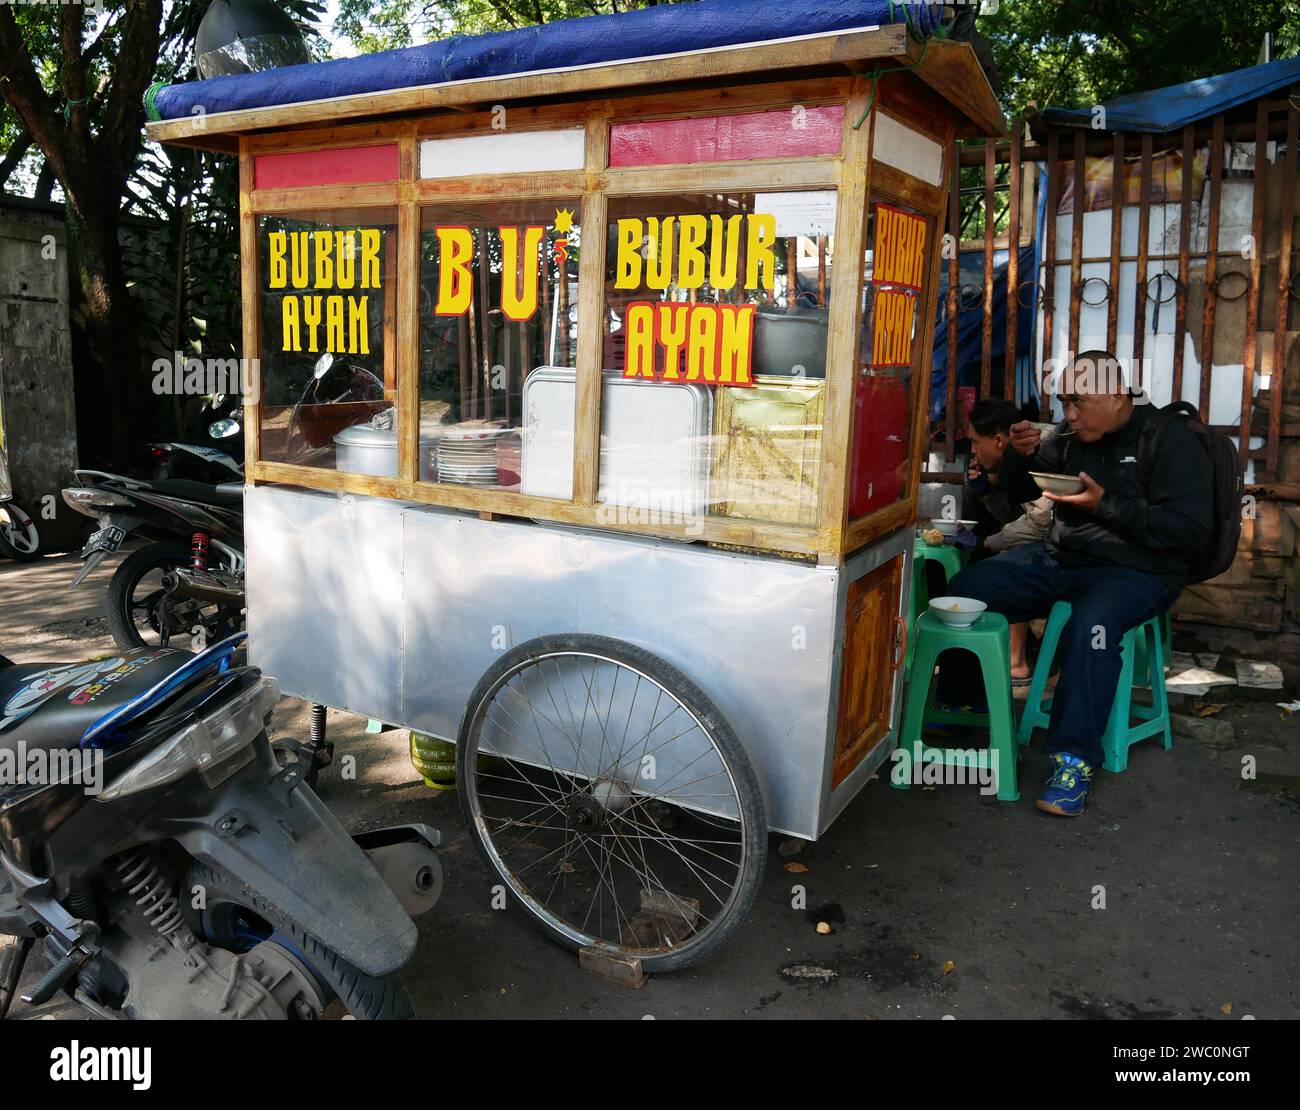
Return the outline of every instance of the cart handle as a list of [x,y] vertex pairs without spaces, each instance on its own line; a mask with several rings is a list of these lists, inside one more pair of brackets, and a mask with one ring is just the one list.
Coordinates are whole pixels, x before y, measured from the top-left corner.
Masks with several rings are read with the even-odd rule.
[[907,624],[901,616],[896,616],[895,647],[895,653],[891,665],[891,670],[897,671],[906,657],[908,634]]

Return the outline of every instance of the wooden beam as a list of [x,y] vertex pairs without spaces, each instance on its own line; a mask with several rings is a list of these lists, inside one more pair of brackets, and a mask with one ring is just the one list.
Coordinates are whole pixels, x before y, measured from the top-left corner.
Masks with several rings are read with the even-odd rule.
[[1003,136],[1006,131],[1006,122],[990,84],[969,43],[957,43],[931,37],[923,42],[908,41],[908,55],[918,64],[911,72],[932,88],[965,118],[967,125],[959,126],[956,137]]
[[263,385],[260,363],[260,283],[258,270],[257,221],[252,206],[253,163],[250,153],[244,152],[240,154],[239,181],[240,263],[242,336],[243,356],[247,374],[256,376],[256,380],[242,382],[246,391],[243,399],[244,407],[245,473],[252,476],[255,463],[260,459],[260,401]]
[[868,112],[870,91],[867,79],[857,79],[847,102],[842,138],[842,155],[849,170],[838,195],[834,269],[828,315],[824,414],[821,441],[817,515],[820,552],[830,555],[843,553],[846,538],[850,457],[857,385],[863,287],[867,209],[873,185],[874,110],[860,128],[854,126]]
[[[1011,159],[1009,165],[1009,204],[1008,255],[1005,296],[1008,307],[1004,375],[1004,398],[1014,401],[1016,392],[1016,368],[1018,333],[1018,318],[1021,308],[1019,290],[1020,223],[1023,186],[1020,153],[1022,133],[1021,120],[1017,117],[1012,121],[1011,140]],[[959,176],[959,170],[954,170],[954,177]]]
[[1261,257],[1267,188],[1267,174],[1263,169],[1267,164],[1267,110],[1263,99],[1256,103],[1255,162],[1251,228],[1252,248],[1249,259],[1250,284],[1247,296],[1243,359],[1243,373],[1239,435],[1239,456],[1244,466],[1248,459],[1252,419],[1253,395],[1259,360],[1258,327],[1262,281],[1262,261]]
[[[1283,171],[1278,274],[1276,291],[1273,358],[1270,385],[1270,401],[1267,443],[1267,468],[1275,472],[1279,463],[1282,405],[1286,374],[1285,358],[1287,330],[1286,325],[1291,296],[1289,290],[1291,280],[1297,176],[1297,150],[1300,145],[1300,111],[1293,96],[1289,102],[1287,121],[1286,157]],[[1263,176],[1259,168],[1263,164],[1257,162],[1257,176]],[[1257,239],[1255,249],[1257,256],[1261,245]]]
[[1221,189],[1224,155],[1224,115],[1220,113],[1214,117],[1209,157],[1210,161],[1210,188],[1208,200],[1209,212],[1206,247],[1200,381],[1199,386],[1199,411],[1203,421],[1208,421],[1213,363],[1217,300],[1216,278],[1217,274]]
[[1150,231],[1150,218],[1152,182],[1153,139],[1150,134],[1144,134],[1141,139],[1141,159],[1140,163],[1138,248],[1135,290],[1133,359],[1135,384],[1139,380],[1145,345],[1148,268],[1148,243]]

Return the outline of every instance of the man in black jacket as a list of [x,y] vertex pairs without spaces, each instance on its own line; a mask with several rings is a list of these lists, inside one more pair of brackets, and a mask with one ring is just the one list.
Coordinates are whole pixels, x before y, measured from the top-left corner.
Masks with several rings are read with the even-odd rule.
[[1078,475],[1084,489],[1071,495],[1047,495],[1055,504],[1055,519],[1046,542],[1026,545],[962,570],[950,583],[951,594],[979,599],[1013,623],[1046,616],[1056,600],[1070,601],[1073,613],[1058,643],[1059,676],[1053,700],[1046,748],[1053,760],[1053,773],[1036,805],[1047,812],[1071,816],[1082,813],[1092,790],[1094,769],[1104,761],[1101,740],[1114,699],[1121,665],[1120,643],[1123,633],[1171,607],[1186,581],[1191,563],[1212,538],[1212,478],[1205,451],[1180,420],[1164,424],[1146,474],[1138,467],[1141,432],[1156,410],[1143,395],[1127,388],[1115,357],[1099,350],[1080,353],[1059,386],[1065,421],[1045,436],[1027,420],[1014,425],[999,470],[1003,490],[1011,497],[1030,501],[1039,492],[1028,471]]

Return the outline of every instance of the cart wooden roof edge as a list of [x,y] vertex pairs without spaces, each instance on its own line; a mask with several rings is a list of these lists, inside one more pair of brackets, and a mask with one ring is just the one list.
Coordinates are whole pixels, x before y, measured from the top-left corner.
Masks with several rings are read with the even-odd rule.
[[607,95],[699,88],[759,80],[862,75],[874,71],[897,79],[903,72],[932,91],[953,110],[955,138],[1003,134],[1006,123],[984,73],[968,44],[913,37],[904,23],[890,25],[818,33],[803,37],[794,51],[789,41],[759,41],[574,66],[557,70],[525,72],[426,84],[225,111],[193,111],[179,118],[155,119],[146,124],[147,137],[156,141],[234,153],[239,150],[239,138],[275,131],[320,129],[346,121],[357,123],[393,122],[445,112],[459,113],[519,102],[538,104],[597,99]]

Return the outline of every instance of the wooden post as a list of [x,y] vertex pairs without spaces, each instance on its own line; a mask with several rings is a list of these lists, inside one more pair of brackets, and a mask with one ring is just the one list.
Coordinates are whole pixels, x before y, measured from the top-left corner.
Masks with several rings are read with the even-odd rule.
[[256,380],[245,380],[244,411],[245,459],[246,483],[255,484],[254,468],[260,457],[261,396],[264,382],[260,366],[261,346],[260,325],[261,321],[260,272],[258,256],[257,218],[253,211],[251,197],[253,189],[253,157],[247,148],[247,139],[240,139],[240,191],[239,198],[242,341],[244,361],[248,377]]
[[[1265,445],[1267,466],[1270,471],[1277,470],[1280,454],[1282,405],[1286,373],[1285,359],[1286,353],[1287,317],[1290,298],[1289,288],[1292,277],[1293,230],[1297,179],[1297,152],[1300,147],[1300,113],[1295,95],[1288,99],[1286,154],[1283,171],[1281,229],[1275,315],[1273,358],[1270,382],[1270,402],[1267,441]],[[1256,253],[1260,250],[1257,240]]]
[[1135,377],[1140,377],[1139,370],[1144,356],[1145,344],[1148,269],[1148,243],[1150,231],[1150,216],[1152,181],[1153,136],[1149,133],[1144,133],[1141,138],[1141,151],[1139,201],[1138,250],[1136,274],[1134,340],[1133,357]]
[[984,219],[983,280],[983,315],[981,333],[981,373],[980,400],[987,399],[991,391],[991,364],[993,297],[993,252],[996,218],[996,210],[994,186],[996,170],[994,140],[986,137],[984,145],[985,202]]
[[1183,131],[1178,277],[1175,301],[1176,309],[1173,360],[1173,371],[1172,402],[1182,400],[1182,385],[1186,328],[1186,294],[1189,271],[1191,195],[1193,183],[1193,165],[1195,154],[1195,125],[1188,125]]
[[959,145],[954,139],[949,152],[950,177],[949,184],[949,213],[948,224],[952,238],[952,252],[948,260],[947,321],[947,392],[945,412],[945,458],[949,463],[956,459],[958,347],[960,301],[959,297],[960,267],[961,218]]
[[1019,291],[1019,272],[1021,197],[1023,187],[1021,159],[1022,122],[1018,116],[1012,119],[1009,156],[1009,207],[1008,256],[1006,276],[1007,330],[1005,346],[1004,397],[1014,401],[1016,397],[1017,377],[1016,367],[1019,313],[1021,309]]
[[1212,378],[1217,299],[1216,287],[1222,174],[1224,154],[1224,117],[1221,112],[1213,118],[1209,157],[1210,180],[1208,228],[1207,232],[1200,378],[1199,387],[1199,409],[1202,419],[1208,422]]
[[1250,286],[1248,294],[1243,363],[1242,395],[1239,434],[1239,456],[1244,466],[1250,455],[1250,439],[1252,419],[1253,390],[1259,358],[1257,329],[1259,318],[1262,277],[1262,262],[1261,255],[1265,207],[1267,195],[1267,148],[1268,116],[1266,98],[1261,97],[1256,101],[1255,136],[1254,185],[1252,195],[1252,235],[1253,247],[1250,258]]

